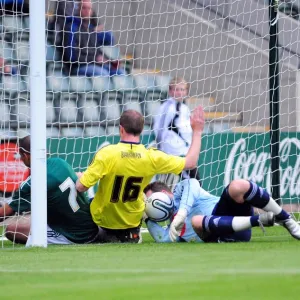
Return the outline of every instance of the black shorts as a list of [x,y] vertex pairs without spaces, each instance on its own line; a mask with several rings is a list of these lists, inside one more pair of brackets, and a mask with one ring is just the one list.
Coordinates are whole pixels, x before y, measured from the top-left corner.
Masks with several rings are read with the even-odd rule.
[[[223,191],[219,201],[216,205],[212,213],[213,216],[253,216],[254,213],[253,208],[249,203],[245,202],[240,204],[235,202],[229,195],[228,190],[228,185]],[[221,235],[217,236],[217,235],[205,233],[204,241],[207,242],[246,242],[250,241],[252,232],[251,229],[242,231],[233,233],[234,234]]]
[[100,227],[99,226],[98,242],[101,243],[138,243],[141,241],[140,230],[140,225],[139,227],[127,229],[111,229]]

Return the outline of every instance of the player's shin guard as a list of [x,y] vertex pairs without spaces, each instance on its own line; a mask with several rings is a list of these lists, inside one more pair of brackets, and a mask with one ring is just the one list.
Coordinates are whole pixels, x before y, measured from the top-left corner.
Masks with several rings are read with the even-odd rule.
[[220,235],[228,234],[232,234],[234,231],[232,226],[233,218],[235,217],[227,216],[222,216],[224,217],[216,216],[205,216],[203,219],[202,227],[204,232],[219,236]]
[[269,202],[270,200],[270,196],[267,191],[266,191],[257,185],[256,183],[249,181],[250,185],[250,186],[249,190],[245,193],[244,198],[245,202],[246,201],[253,206],[259,208],[263,209]]

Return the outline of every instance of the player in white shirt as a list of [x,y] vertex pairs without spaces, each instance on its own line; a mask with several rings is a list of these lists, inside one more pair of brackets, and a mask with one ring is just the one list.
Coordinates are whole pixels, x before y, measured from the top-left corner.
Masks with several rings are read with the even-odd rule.
[[[155,116],[153,129],[155,134],[158,149],[168,154],[179,156],[186,156],[186,155],[191,144],[192,136],[192,129],[190,123],[190,111],[188,107],[184,102],[188,95],[189,91],[189,84],[182,78],[176,77],[171,80],[169,87],[169,97],[160,107],[158,114]],[[182,172],[183,178],[196,178],[200,180],[197,169]]]
[[[272,226],[275,220],[286,228],[294,238],[300,239],[300,227],[295,220],[272,199],[267,192],[253,182],[241,179],[232,181],[224,190],[220,198],[209,193],[199,186],[199,182],[194,179],[180,181],[175,187],[173,194],[166,184],[157,181],[150,184],[144,189],[147,198],[154,192],[163,192],[173,199],[175,207],[171,223],[165,228],[145,217],[146,224],[151,235],[156,242],[188,242],[193,241],[202,242],[248,242],[251,238],[251,228],[258,226]],[[268,213],[257,215],[253,215],[253,207],[259,207]]]

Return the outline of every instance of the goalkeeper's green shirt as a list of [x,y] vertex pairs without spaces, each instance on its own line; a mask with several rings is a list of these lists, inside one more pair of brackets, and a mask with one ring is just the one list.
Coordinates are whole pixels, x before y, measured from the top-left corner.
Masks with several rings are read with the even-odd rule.
[[[75,185],[77,177],[74,171],[68,163],[59,158],[49,158],[47,161],[47,224],[52,229],[61,234],[74,243],[86,243],[92,241],[96,236],[98,232],[98,228],[93,221],[90,212],[90,205],[85,193],[77,193]],[[26,211],[30,211],[31,207],[31,181],[30,176],[21,185],[19,190],[14,193],[10,206],[15,212],[21,213]]]

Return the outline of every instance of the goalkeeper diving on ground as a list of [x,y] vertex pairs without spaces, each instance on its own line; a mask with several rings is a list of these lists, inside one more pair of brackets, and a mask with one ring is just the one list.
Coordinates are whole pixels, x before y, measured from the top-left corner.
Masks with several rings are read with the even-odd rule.
[[[157,181],[149,184],[144,190],[145,195],[149,199],[154,192],[156,198],[160,198],[160,193],[167,195],[174,203],[174,209],[170,216],[171,222],[166,228],[151,219],[150,216],[144,215],[144,220],[153,239],[157,242],[188,242],[192,241],[201,242],[248,242],[251,238],[251,227],[263,227],[273,226],[275,221],[287,229],[290,234],[296,239],[300,240],[300,227],[298,223],[270,197],[267,191],[258,186],[256,183],[242,179],[233,180],[223,191],[221,197],[217,197],[204,190],[196,179],[187,179],[178,183],[175,187],[173,194],[168,186],[162,182]],[[253,207],[261,209],[266,212],[255,216]],[[161,195],[161,200],[165,196]],[[146,203],[151,203],[151,201],[146,201]]]

